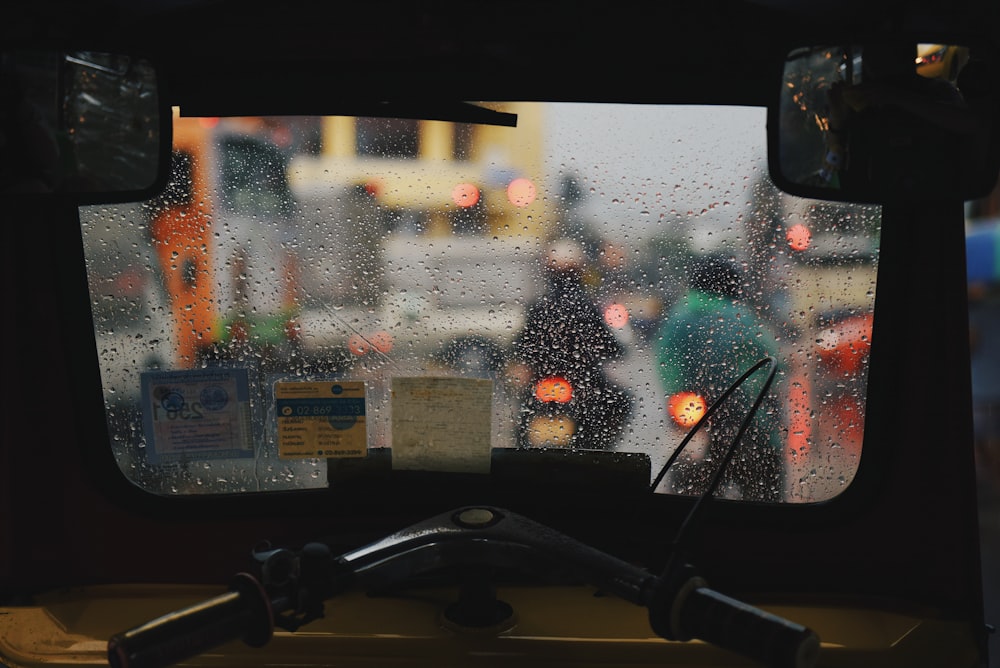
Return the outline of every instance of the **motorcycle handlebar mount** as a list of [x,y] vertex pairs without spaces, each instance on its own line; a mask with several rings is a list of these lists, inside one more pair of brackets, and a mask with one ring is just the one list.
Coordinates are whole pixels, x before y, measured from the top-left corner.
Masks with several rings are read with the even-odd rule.
[[[421,573],[446,567],[478,566],[511,567],[552,562],[570,568],[590,585],[648,609],[651,628],[664,639],[680,641],[699,639],[776,668],[807,668],[816,664],[820,647],[818,635],[808,628],[726,596],[709,588],[691,565],[679,560],[658,576],[605,553],[522,516],[501,509],[479,506],[462,508],[430,518],[356,550],[335,557],[324,543],[309,543],[299,551],[276,549],[255,555],[261,566],[260,580],[246,573],[236,574],[227,593],[168,614],[109,638],[108,657],[111,668],[165,668],[232,640],[241,639],[252,648],[269,643],[275,626],[290,631],[323,616],[323,603],[352,586],[379,587],[401,582]],[[457,624],[474,627],[489,627],[509,616],[509,606],[491,597],[473,578],[462,586],[458,602],[445,613]]]

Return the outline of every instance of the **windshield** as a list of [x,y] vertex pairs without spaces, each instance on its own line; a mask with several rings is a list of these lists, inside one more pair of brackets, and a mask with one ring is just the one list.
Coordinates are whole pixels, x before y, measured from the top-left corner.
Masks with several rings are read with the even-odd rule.
[[[769,182],[765,161],[765,110],[757,108],[514,103],[487,105],[517,115],[517,127],[374,118],[175,118],[173,174],[167,190],[149,203],[81,208],[96,335],[113,453],[127,479],[157,495],[229,494],[329,487],[369,467],[488,474],[523,453],[545,452],[609,463],[628,459],[657,493],[699,494],[709,490],[726,498],[785,503],[817,502],[837,496],[855,476],[861,452],[880,221],[879,207],[816,202],[783,195]],[[714,484],[711,475],[723,461],[726,473]]]

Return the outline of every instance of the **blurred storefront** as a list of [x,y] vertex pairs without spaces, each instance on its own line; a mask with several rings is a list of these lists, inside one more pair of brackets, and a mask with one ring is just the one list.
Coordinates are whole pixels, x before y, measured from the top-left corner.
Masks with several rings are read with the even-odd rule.
[[981,473],[1000,481],[1000,219],[991,219],[970,223],[967,234],[967,269],[968,273],[971,350],[971,364],[975,435]]

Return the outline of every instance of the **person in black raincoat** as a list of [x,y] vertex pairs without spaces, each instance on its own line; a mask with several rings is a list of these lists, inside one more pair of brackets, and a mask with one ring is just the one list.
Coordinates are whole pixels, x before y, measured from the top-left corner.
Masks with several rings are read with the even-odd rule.
[[627,392],[610,381],[603,368],[605,362],[623,357],[625,348],[605,322],[595,302],[587,292],[583,283],[585,254],[581,245],[571,239],[559,239],[550,245],[545,254],[546,291],[528,307],[524,326],[515,339],[513,346],[513,358],[523,367],[528,394],[525,412],[530,413],[533,388],[540,379],[555,377],[564,378],[572,388],[572,404],[566,408],[573,413],[576,423],[573,446],[595,449],[609,449],[620,437],[621,430],[631,410],[631,398]]

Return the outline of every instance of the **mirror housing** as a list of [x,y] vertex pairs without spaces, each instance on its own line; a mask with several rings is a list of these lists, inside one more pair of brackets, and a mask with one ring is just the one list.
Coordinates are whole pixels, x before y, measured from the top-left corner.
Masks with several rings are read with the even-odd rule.
[[0,52],[0,194],[6,197],[65,197],[81,204],[112,203],[147,199],[164,187],[168,175],[172,137],[172,119],[153,66],[148,60],[130,55],[82,51],[64,52],[54,51],[18,50]]
[[1000,167],[1000,143],[997,136],[1000,113],[998,61],[994,52],[981,47],[882,40],[795,48],[787,54],[777,98],[768,109],[768,161],[771,178],[779,188],[791,194],[814,199],[877,204],[898,201],[973,199],[985,196],[996,186]]

